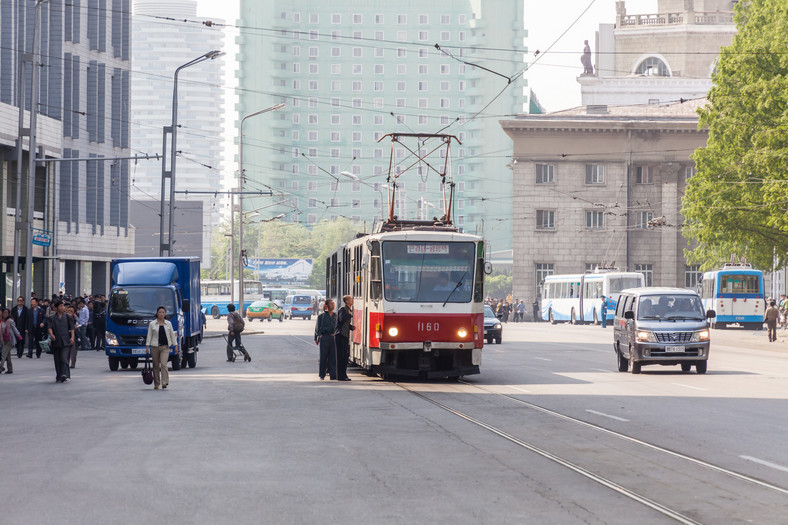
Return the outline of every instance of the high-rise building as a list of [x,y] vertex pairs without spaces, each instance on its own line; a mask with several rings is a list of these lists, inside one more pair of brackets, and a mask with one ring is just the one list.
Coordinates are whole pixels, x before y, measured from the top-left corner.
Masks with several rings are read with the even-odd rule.
[[[241,0],[238,119],[279,102],[286,108],[246,121],[244,157],[245,189],[254,190],[270,189],[281,196],[248,198],[244,207],[247,212],[283,198],[288,202],[260,213],[264,216],[286,212],[288,221],[310,224],[342,215],[367,226],[386,209],[385,178],[389,170],[390,139],[379,140],[389,133],[445,133],[455,135],[461,143],[452,147],[452,172],[456,186],[454,221],[467,232],[484,232],[493,251],[511,248],[511,141],[499,126],[497,116],[522,113],[530,104],[522,76],[525,33],[522,2],[503,0],[438,0],[423,2],[276,0],[265,1]],[[400,178],[395,212],[399,217],[424,218],[440,216],[441,189],[439,175],[406,148],[427,153],[435,143],[405,143],[395,145],[395,170],[412,166],[416,174]],[[441,173],[443,165],[437,151],[429,163]]]
[[[36,168],[33,218],[26,217],[27,160],[23,175],[22,222],[32,222],[34,239],[20,239],[20,251],[32,240],[33,252],[32,288],[41,295],[56,291],[62,283],[67,292],[104,291],[109,281],[109,261],[115,257],[133,253],[134,235],[129,226],[129,162],[121,158],[129,156],[130,16],[129,0],[92,0],[85,2],[54,0],[45,3],[32,0],[3,0],[0,4],[0,111],[9,118],[3,118],[0,157],[2,169],[2,205],[7,209],[16,207],[16,155],[13,145],[19,130],[15,129],[20,95],[17,80],[21,60],[30,57],[33,64],[25,67],[25,114],[31,109],[31,68],[37,68],[39,77],[36,107],[38,116],[37,155],[50,160],[74,158],[72,162],[49,162]],[[10,263],[13,256],[15,218],[3,213],[0,224],[3,263]],[[7,298],[12,269],[0,282]],[[34,34],[40,42],[37,55],[32,55]],[[37,244],[48,237],[52,242],[47,246]],[[34,22],[37,9],[40,16],[38,27]]]
[[[220,29],[203,24],[185,23],[181,20],[196,20],[197,0],[134,0],[134,15],[132,23],[134,73],[132,80],[131,121],[131,149],[136,153],[156,153],[162,151],[163,127],[171,124],[174,73],[178,67],[212,50],[222,50],[224,35]],[[178,75],[178,120],[177,147],[179,153],[176,164],[175,185],[176,201],[199,200],[203,202],[202,216],[184,222],[176,209],[177,228],[174,234],[173,255],[185,255],[185,245],[195,246],[194,238],[202,240],[201,255],[205,265],[209,265],[211,250],[211,230],[219,221],[220,208],[225,199],[217,199],[216,194],[203,193],[190,195],[179,192],[218,192],[222,190],[224,112],[223,59],[219,58],[184,68]],[[152,209],[158,215],[162,184],[162,162],[140,162],[132,169],[131,198]],[[146,244],[153,250],[152,256],[158,256],[158,242]],[[160,231],[157,224],[153,233],[145,229],[146,236]],[[199,207],[189,207],[189,213],[194,214]]]

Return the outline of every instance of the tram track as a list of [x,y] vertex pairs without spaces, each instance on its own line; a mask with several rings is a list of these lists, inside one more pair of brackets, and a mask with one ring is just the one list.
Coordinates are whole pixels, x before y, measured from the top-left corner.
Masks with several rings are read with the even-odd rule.
[[[645,506],[674,521],[686,524],[697,524],[703,522],[678,510],[623,485],[599,473],[582,466],[578,463],[510,433],[497,426],[490,424],[434,398],[405,383],[393,382],[396,386],[420,399],[539,456],[570,470],[616,493]],[[675,451],[617,431],[537,405],[510,395],[501,393],[464,381],[459,381],[463,385],[490,394],[560,420],[606,435],[616,438],[651,451],[671,457],[711,471],[736,481],[746,483],[780,496],[788,496],[788,489],[767,482],[680,452]],[[446,393],[451,396],[456,393]]]

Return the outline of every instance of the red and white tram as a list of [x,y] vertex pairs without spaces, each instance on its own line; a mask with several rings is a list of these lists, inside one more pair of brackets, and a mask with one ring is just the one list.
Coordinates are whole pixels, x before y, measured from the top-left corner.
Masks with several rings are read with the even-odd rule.
[[[450,134],[388,134],[379,140],[390,137],[392,145],[390,167],[387,179],[389,219],[373,228],[373,233],[359,236],[335,251],[326,261],[326,292],[340,307],[343,294],[354,296],[354,330],[350,345],[350,360],[371,374],[412,376],[424,378],[457,377],[479,373],[484,338],[483,289],[485,271],[484,242],[481,237],[460,232],[452,223],[452,207],[454,184],[451,175],[451,143],[458,140]],[[422,166],[426,173],[437,175],[441,178],[443,217],[430,220],[403,220],[394,215],[399,177],[415,166]],[[410,153],[406,167],[398,166],[395,149],[405,147]],[[407,148],[403,140],[417,140],[417,148]]]
[[354,296],[354,330],[350,344],[350,360],[371,374],[414,376],[424,378],[457,377],[479,373],[484,337],[483,307],[484,243],[479,236],[460,233],[453,227],[426,226],[379,232],[357,238],[336,250],[327,260],[327,293],[340,307],[342,295]]

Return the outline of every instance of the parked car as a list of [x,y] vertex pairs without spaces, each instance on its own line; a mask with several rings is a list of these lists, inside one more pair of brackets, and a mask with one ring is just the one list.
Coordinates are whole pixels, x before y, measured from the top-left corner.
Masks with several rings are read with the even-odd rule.
[[255,301],[248,306],[246,312],[246,316],[250,321],[254,319],[266,320],[278,319],[281,323],[284,318],[284,311],[275,302],[268,300],[261,300],[259,301]]
[[493,340],[498,344],[500,344],[502,340],[502,325],[500,320],[496,316],[489,305],[484,305],[484,335],[488,344],[492,344]]
[[310,321],[313,314],[313,303],[314,301],[312,296],[299,294],[300,295],[290,295],[286,297],[283,308],[285,317],[291,319],[295,317],[301,317]]
[[654,364],[665,365],[680,365],[683,372],[689,372],[694,364],[698,374],[706,374],[710,345],[709,319],[716,317],[713,309],[704,313],[702,303],[698,294],[692,290],[672,288],[643,287],[623,290],[619,295],[614,320],[614,347],[617,357],[619,371],[626,372],[629,368],[634,375],[640,373],[641,366]]

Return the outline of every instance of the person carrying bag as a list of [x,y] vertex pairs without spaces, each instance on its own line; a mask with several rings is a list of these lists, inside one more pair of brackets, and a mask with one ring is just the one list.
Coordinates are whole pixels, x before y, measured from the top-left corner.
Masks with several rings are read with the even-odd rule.
[[160,386],[164,389],[168,388],[169,379],[167,366],[168,362],[170,347],[175,347],[176,359],[178,359],[180,354],[178,341],[175,335],[171,324],[166,318],[166,310],[164,306],[159,306],[156,312],[156,319],[149,323],[146,345],[147,354],[152,355],[153,369],[154,389],[158,390]]

